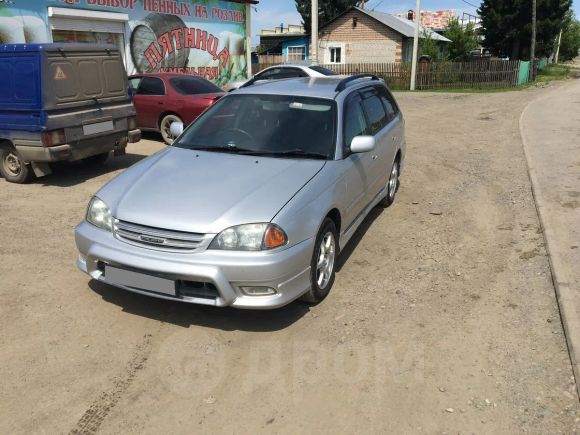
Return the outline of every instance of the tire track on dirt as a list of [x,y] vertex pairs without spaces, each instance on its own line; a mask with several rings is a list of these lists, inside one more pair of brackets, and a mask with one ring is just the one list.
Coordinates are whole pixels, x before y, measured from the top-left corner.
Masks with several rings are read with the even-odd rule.
[[145,334],[143,338],[142,342],[138,344],[122,375],[118,376],[113,379],[113,386],[108,390],[101,393],[101,394],[84,413],[75,426],[69,433],[70,435],[85,434],[95,434],[108,415],[131,385],[139,372],[143,369],[151,353],[152,345],[152,334]]

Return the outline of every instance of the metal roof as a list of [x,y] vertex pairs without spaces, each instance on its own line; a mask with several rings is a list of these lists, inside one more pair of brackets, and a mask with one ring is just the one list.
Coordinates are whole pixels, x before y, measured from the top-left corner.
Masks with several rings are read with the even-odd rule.
[[[414,35],[414,22],[391,14],[364,9],[357,7],[352,8],[371,17],[406,37],[412,38]],[[431,30],[420,25],[420,39],[422,36],[424,31],[431,36],[433,40],[444,42],[452,42],[449,39]]]

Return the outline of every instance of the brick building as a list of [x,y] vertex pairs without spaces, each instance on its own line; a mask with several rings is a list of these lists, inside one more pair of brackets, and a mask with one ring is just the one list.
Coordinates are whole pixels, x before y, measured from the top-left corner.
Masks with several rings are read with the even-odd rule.
[[[324,64],[380,63],[403,62],[411,61],[414,29],[414,22],[386,13],[372,11],[356,7],[352,7],[320,28],[319,33],[318,62]],[[420,28],[420,37],[425,30],[433,39],[443,45],[451,40],[428,29]]]

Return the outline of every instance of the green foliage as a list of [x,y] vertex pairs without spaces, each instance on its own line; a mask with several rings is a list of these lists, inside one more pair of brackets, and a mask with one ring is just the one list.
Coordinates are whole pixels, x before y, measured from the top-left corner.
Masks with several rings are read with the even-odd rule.
[[[478,11],[482,19],[482,33],[484,37],[483,45],[495,55],[508,56],[513,59],[529,59],[531,42],[532,0],[484,0]],[[552,51],[554,39],[560,31],[561,24],[570,8],[573,0],[537,0],[537,20],[536,57],[548,57]]]
[[564,61],[571,60],[578,56],[579,56],[580,44],[580,22],[571,13],[569,19],[564,24],[561,41],[559,55],[559,61]]
[[436,62],[443,61],[447,60],[447,55],[441,48],[438,42],[433,39],[430,32],[427,32],[424,28],[419,39],[419,56],[429,56],[432,62]]
[[470,57],[470,52],[477,48],[479,45],[479,38],[474,28],[474,24],[469,22],[464,29],[458,19],[452,19],[444,33],[445,37],[451,40],[451,42],[447,44],[447,50],[450,61],[468,61]]
[[[319,0],[318,4],[319,12],[319,28],[331,20],[351,7],[359,4],[360,0]],[[304,27],[307,34],[310,34],[311,26],[311,0],[295,0],[296,8],[302,17]]]

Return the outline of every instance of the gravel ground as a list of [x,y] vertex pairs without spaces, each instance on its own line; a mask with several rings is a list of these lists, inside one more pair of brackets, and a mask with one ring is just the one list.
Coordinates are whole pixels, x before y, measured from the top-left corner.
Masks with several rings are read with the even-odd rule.
[[0,363],[0,433],[294,433],[307,432],[330,433],[574,433],[579,426],[580,409],[518,131],[518,118],[527,101],[548,89],[486,94],[402,93],[397,96],[407,119],[408,157],[397,202],[390,209],[373,211],[344,253],[331,296],[315,308],[296,303],[269,313],[192,306],[147,298],[91,282],[75,268],[74,226],[82,219],[88,199],[107,179],[163,146],[153,136],[129,148],[130,154],[94,170],[80,164],[60,165],[54,174],[23,187],[0,181]]

